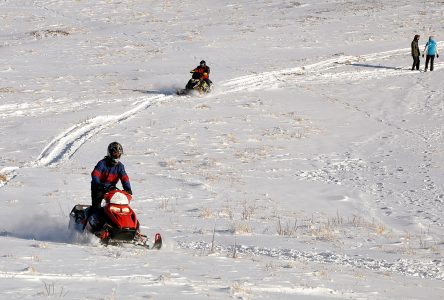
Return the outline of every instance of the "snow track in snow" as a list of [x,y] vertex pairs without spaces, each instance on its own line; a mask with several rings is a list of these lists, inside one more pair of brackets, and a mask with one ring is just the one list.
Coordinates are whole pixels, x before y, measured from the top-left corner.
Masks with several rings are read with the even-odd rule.
[[[351,257],[345,254],[340,254],[329,252],[312,252],[300,251],[293,249],[275,249],[241,245],[232,246],[214,245],[212,252],[227,255],[234,253],[237,255],[262,256],[275,258],[283,261],[298,260],[316,263],[341,265],[350,267],[366,269],[379,272],[388,272],[406,276],[416,277],[440,280],[444,280],[444,274],[443,269],[444,263],[442,260],[424,261],[405,259],[397,259],[391,262],[385,260],[355,255]],[[212,247],[211,243],[201,242],[183,242],[179,241],[178,246],[183,249],[202,250],[210,252]]]
[[[339,82],[355,81],[373,79],[380,79],[393,76],[418,74],[413,72],[408,68],[404,66],[393,66],[382,64],[381,60],[392,59],[400,60],[398,59],[409,54],[410,48],[404,48],[383,52],[374,53],[358,56],[340,56],[309,65],[287,69],[244,76],[229,80],[221,85],[224,89],[224,92],[252,91],[267,88],[276,88],[303,85],[306,84],[325,84]],[[435,69],[438,70],[443,68],[442,64],[436,63]],[[438,44],[444,45],[442,42]]]
[[60,134],[47,145],[37,159],[29,165],[34,166],[46,166],[59,164],[68,159],[89,139],[101,131],[113,125],[126,120],[133,116],[138,112],[147,108],[154,102],[165,100],[172,96],[157,95],[144,100],[135,107],[119,115],[99,116],[80,123],[76,124]]
[[158,94],[140,101],[136,101],[135,107],[119,115],[98,116],[94,118],[75,124],[54,138],[42,151],[36,160],[27,163],[20,167],[8,167],[0,170],[0,187],[4,186],[15,177],[17,170],[23,167],[55,166],[71,158],[82,145],[94,136],[103,130],[128,119],[132,117],[139,112],[150,107],[153,103],[166,100],[172,97],[171,95]]

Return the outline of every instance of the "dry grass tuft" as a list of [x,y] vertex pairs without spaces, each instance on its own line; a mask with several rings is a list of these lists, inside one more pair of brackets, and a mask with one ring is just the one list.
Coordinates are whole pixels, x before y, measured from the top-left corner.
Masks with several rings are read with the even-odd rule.
[[0,93],[13,93],[17,91],[14,88],[10,87],[2,87],[4,88],[0,88]]
[[212,219],[215,215],[213,211],[209,208],[204,208],[201,210],[200,217],[201,217],[205,219]]
[[251,288],[250,290],[246,285],[245,282],[237,281],[235,281],[230,288],[230,293],[232,297],[235,297],[241,299],[247,299],[250,297],[248,296],[252,294]]
[[0,174],[0,182],[6,182],[7,180],[7,176],[3,174]]
[[40,39],[48,37],[65,36],[71,35],[70,34],[68,31],[64,30],[57,29],[55,30],[36,30],[29,33],[31,36],[37,39]]
[[245,222],[237,222],[232,225],[231,232],[238,234],[248,234],[252,232],[252,229],[250,224]]
[[242,216],[242,220],[250,220],[253,215],[256,208],[254,205],[248,205],[246,200],[243,204]]
[[294,221],[294,224],[290,224],[287,220],[286,224],[284,224],[282,223],[280,217],[278,220],[277,229],[276,227],[278,235],[283,236],[293,236],[296,234],[297,226],[297,220]]

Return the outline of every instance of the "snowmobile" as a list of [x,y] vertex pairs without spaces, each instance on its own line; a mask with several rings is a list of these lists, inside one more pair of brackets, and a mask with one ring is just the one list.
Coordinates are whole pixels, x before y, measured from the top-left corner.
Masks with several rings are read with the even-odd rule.
[[126,192],[117,189],[108,192],[104,195],[105,205],[95,213],[90,214],[87,212],[91,209],[90,205],[77,204],[72,209],[70,215],[69,229],[79,233],[90,233],[99,238],[101,243],[105,245],[111,245],[132,244],[145,247],[145,248],[158,249],[162,248],[162,239],[160,234],[156,232],[153,245],[150,247],[148,237],[140,233],[140,225],[134,212],[129,205],[132,196]]
[[195,93],[197,93],[201,95],[206,94],[211,92],[213,88],[213,84],[210,80],[210,85],[204,80],[201,79],[201,75],[199,73],[191,71],[192,75],[192,77],[188,82],[185,87],[185,89],[181,89],[177,90],[177,94],[180,95],[189,95]]

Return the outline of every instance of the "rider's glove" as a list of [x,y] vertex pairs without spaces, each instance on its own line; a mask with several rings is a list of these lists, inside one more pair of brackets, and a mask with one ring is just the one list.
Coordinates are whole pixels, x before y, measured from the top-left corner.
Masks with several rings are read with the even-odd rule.
[[111,191],[116,189],[116,187],[112,185],[108,185],[104,186],[104,191],[107,192]]

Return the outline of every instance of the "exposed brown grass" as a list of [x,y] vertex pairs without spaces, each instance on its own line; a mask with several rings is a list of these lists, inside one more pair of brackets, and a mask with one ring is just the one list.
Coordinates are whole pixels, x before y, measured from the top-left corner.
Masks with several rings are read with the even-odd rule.
[[29,34],[35,38],[40,39],[47,37],[66,36],[70,35],[70,33],[69,32],[64,30],[57,29],[55,30],[38,30],[30,32]]

